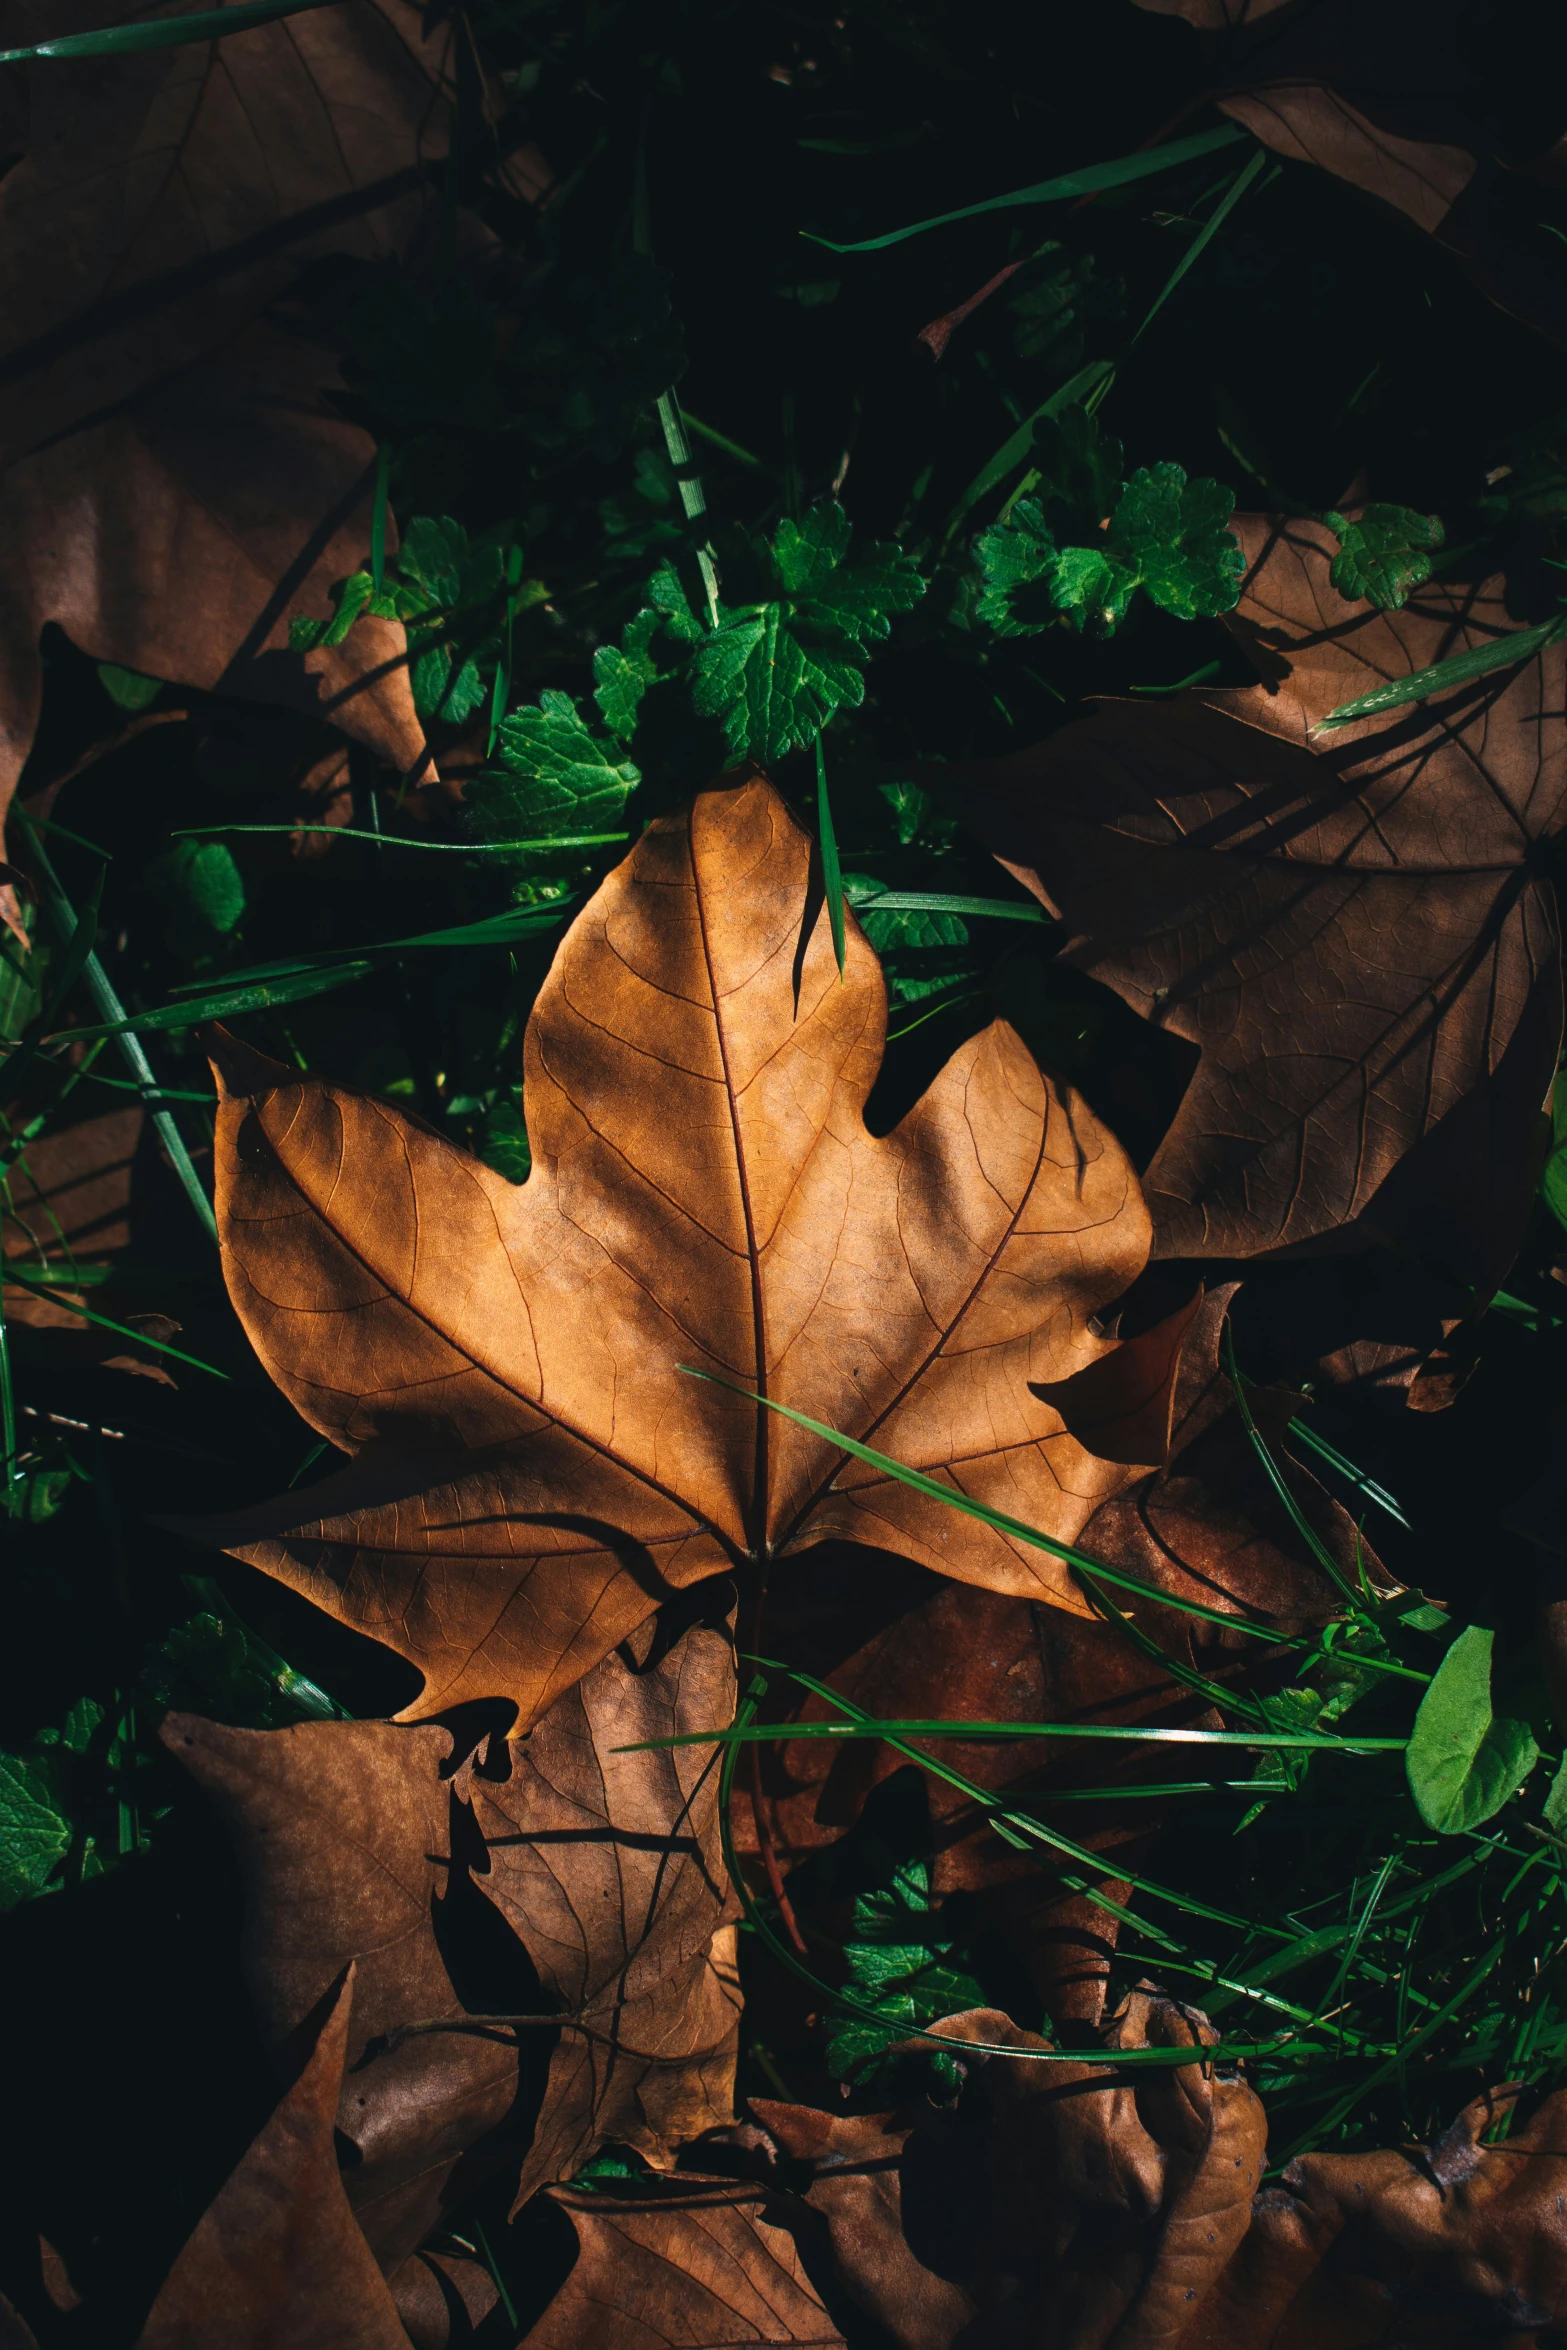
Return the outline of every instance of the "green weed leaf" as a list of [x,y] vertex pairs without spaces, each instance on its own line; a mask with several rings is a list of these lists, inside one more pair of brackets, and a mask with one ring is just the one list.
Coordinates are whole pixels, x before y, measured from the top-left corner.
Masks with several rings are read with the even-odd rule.
[[[474,781],[465,797],[481,839],[547,841],[551,836],[606,832],[620,824],[628,796],[640,779],[640,770],[594,734],[569,694],[548,688],[537,703],[502,721],[497,740],[498,766]],[[535,854],[526,860],[549,867],[558,860]],[[580,862],[581,852],[563,848],[561,855]]]
[[1156,604],[1182,619],[1216,615],[1235,607],[1247,564],[1238,543],[1226,527],[1234,506],[1233,494],[1211,478],[1188,479],[1180,465],[1163,463],[1136,471],[1125,484],[1110,520],[1107,554],[1133,572]]
[[[49,1890],[74,1841],[72,1762],[84,1755],[105,1717],[97,1702],[83,1698],[71,1706],[61,1730],[42,1730],[24,1753],[0,1753],[0,1911],[10,1909]],[[97,1874],[101,1867],[89,1839],[82,1857],[82,1876]]]
[[666,616],[654,606],[639,612],[625,628],[620,647],[600,646],[594,655],[595,701],[607,725],[623,744],[634,736],[641,702],[648,687],[657,681],[660,673],[650,647]]
[[1540,1755],[1527,1719],[1494,1710],[1492,1680],[1493,1631],[1470,1625],[1453,1641],[1421,1702],[1405,1758],[1409,1786],[1422,1819],[1441,1834],[1459,1834],[1492,1818],[1526,1779]]
[[861,2008],[874,2008],[877,2021],[862,2013],[838,2012],[829,2024],[825,2055],[829,2070],[839,2079],[856,2080],[873,2070],[892,2042],[940,2017],[985,2003],[979,1986],[967,1974],[944,1963],[954,1945],[936,1935],[927,1860],[913,1857],[896,1863],[889,1882],[856,1895],[844,1954],[848,1984]]
[[[910,557],[895,545],[877,544],[852,557],[849,520],[838,506],[828,503],[812,508],[799,524],[785,518],[770,544],[747,532],[731,533],[722,564],[726,586],[738,578],[744,600],[721,607],[718,627],[697,642],[689,676],[697,715],[720,720],[732,752],[766,761],[810,744],[839,707],[858,707],[864,700],[863,664],[872,646],[887,639],[893,615],[912,609],[925,587]],[[649,590],[678,632],[690,640],[691,602],[665,565]]]
[[1353,521],[1334,511],[1324,518],[1340,539],[1340,550],[1330,568],[1331,583],[1347,601],[1363,599],[1384,610],[1402,607],[1411,592],[1431,575],[1431,550],[1442,546],[1446,535],[1440,517],[1421,514],[1397,504],[1371,503]]

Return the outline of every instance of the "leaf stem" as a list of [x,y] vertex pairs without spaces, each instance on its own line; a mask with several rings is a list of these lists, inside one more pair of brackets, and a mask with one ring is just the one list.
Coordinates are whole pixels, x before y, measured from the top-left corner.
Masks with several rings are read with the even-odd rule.
[[[205,1231],[216,1245],[219,1234],[215,1215],[172,1114],[162,1106],[156,1077],[137,1035],[119,1025],[127,1020],[127,1013],[94,951],[87,956],[81,973],[105,1023],[113,1027],[122,1054],[173,1169]],[[45,900],[63,944],[69,946],[78,928],[77,915],[57,876],[35,826],[18,810],[17,819],[26,830]]]

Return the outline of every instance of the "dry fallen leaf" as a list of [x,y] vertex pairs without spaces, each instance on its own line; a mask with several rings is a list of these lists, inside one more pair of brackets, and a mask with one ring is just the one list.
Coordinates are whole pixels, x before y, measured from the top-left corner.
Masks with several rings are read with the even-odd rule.
[[1184,17],[1203,32],[1236,35],[1209,60],[1208,92],[1222,110],[1284,156],[1312,163],[1396,208],[1462,261],[1491,299],[1558,341],[1567,341],[1567,257],[1549,224],[1551,188],[1567,177],[1560,113],[1519,108],[1522,136],[1496,102],[1499,55],[1521,68],[1527,55],[1515,30],[1492,22],[1493,13],[1438,7],[1422,0],[1305,0],[1275,22],[1285,0],[1136,0],[1144,9]]
[[[285,649],[289,612],[328,613],[327,588],[358,566],[367,549],[373,443],[329,407],[336,357],[264,313],[323,257],[389,262],[409,249],[432,200],[427,174],[447,150],[455,33],[401,0],[315,11],[210,41],[115,58],[38,61],[6,69],[3,147],[15,160],[1,183],[0,510],[10,555],[0,613],[0,820],[32,743],[41,693],[39,632],[52,621],[92,657],[188,686],[285,701],[323,713],[398,769],[412,768],[425,749],[407,681],[401,625],[379,621],[305,666]],[[9,8],[7,46],[88,28],[74,0],[61,11]],[[525,161],[506,182],[512,194],[538,192]],[[120,22],[118,0],[104,0],[90,16]]]
[[952,2042],[1016,2047],[1017,2057],[967,2055],[968,2081],[956,2106],[847,2117],[769,2101],[753,2103],[768,2178],[799,2193],[827,2225],[838,2283],[905,2350],[947,2350],[958,2339],[1049,2343],[1064,2350],[1416,2350],[1510,2340],[1546,2343],[1567,2314],[1567,2096],[1550,2097],[1526,2126],[1489,2145],[1518,2093],[1510,2089],[1478,2097],[1430,2147],[1296,2158],[1276,2185],[1260,2188],[1266,2130],[1262,2105],[1244,2082],[1206,2063],[1117,2073],[1114,2051],[1152,2045],[1203,2047],[1214,2035],[1202,2015],[1145,1987],[1130,1996],[1102,2037],[1102,2052],[1044,2065],[1027,2055],[1050,2045],[995,2010],[975,2010],[934,2027]]
[[811,2215],[754,2187],[702,2180],[682,2181],[631,2194],[557,2192],[554,2199],[570,2214],[580,2243],[571,2274],[524,2340],[528,2350],[737,2350],[740,2344],[788,2344],[842,2350],[842,2340],[802,2263],[797,2235]]
[[441,1955],[431,1908],[445,1899],[451,1874],[450,1789],[441,1776],[451,1739],[435,1728],[404,1729],[381,1723],[314,1723],[273,1731],[241,1730],[171,1713],[161,1727],[162,1740],[217,1802],[238,1852],[247,1892],[245,1970],[269,2038],[283,2046],[349,1962],[356,1967],[356,1996],[338,2127],[357,2153],[346,2182],[356,2216],[382,2263],[391,2268],[413,2251],[440,2217],[446,2185],[460,2156],[506,2120],[518,2090],[518,2051],[504,2038],[435,2034],[387,2051],[380,2044],[398,2024],[464,2013]]
[[[430,205],[429,171],[446,155],[456,66],[451,20],[425,18],[408,0],[373,0],[361,8],[306,13],[209,41],[108,58],[39,60],[8,68],[0,109],[5,152],[18,159],[0,186],[0,350],[6,360],[0,402],[0,464],[6,465],[229,342],[294,282],[306,264],[331,254],[378,262],[402,255]],[[126,21],[120,0],[11,0],[4,13],[4,47]],[[199,9],[200,0],[157,11],[171,18]]]
[[867,1133],[861,1112],[881,1057],[886,993],[874,955],[854,930],[841,984],[806,837],[765,779],[755,777],[652,824],[569,930],[529,1021],[523,1062],[533,1173],[518,1189],[395,1109],[222,1044],[217,1203],[231,1296],[264,1365],[311,1423],[357,1460],[325,1485],[195,1529],[411,1659],[427,1678],[412,1719],[472,1697],[512,1697],[527,1723],[676,1590],[739,1563],[847,1535],[973,1584],[1087,1611],[1059,1562],[892,1480],[682,1364],[797,1407],[1063,1539],[1166,1448],[1172,1379],[1186,1314],[1125,1347],[1095,1337],[1088,1321],[1142,1268],[1149,1227],[1132,1168],[1111,1134],[998,1023],[962,1047],[892,1135]]
[[681,1627],[656,1622],[602,1661],[487,1771],[467,1770],[462,1778],[488,1857],[488,1875],[477,1880],[527,1950],[547,1998],[581,2023],[559,2036],[517,2193],[519,2205],[543,2185],[573,2174],[605,2138],[630,2146],[658,2167],[705,2130],[731,2123],[740,2000],[729,1887],[720,1837],[718,1752],[702,1747],[635,1753],[616,1751],[639,1742],[727,1725],[735,1710],[735,1666],[727,1587],[719,1584],[710,1618]]
[[1313,739],[1311,727],[1348,698],[1510,630],[1500,583],[1428,585],[1400,612],[1346,604],[1328,580],[1332,537],[1317,523],[1236,518],[1251,567],[1232,626],[1268,682],[1252,688],[1193,692],[1158,712],[1117,702],[1030,751],[950,775],[986,840],[1067,923],[1065,958],[1108,984],[1147,1019],[1201,1047],[1201,1061],[1144,1178],[1160,1257],[1244,1257],[1326,1241],[1335,1250],[1387,1240],[1489,1296],[1517,1249],[1533,1190],[1532,1141],[1561,1038],[1561,970],[1556,916],[1535,852],[1561,826],[1567,789],[1567,645],[1550,646],[1515,670]]
[[[717,1763],[710,1748],[619,1754],[617,1746],[727,1723],[734,1710],[733,1640],[722,1613],[691,1624],[647,1626],[640,1661],[616,1652],[556,1703],[527,1740],[450,1772],[450,1733],[374,1722],[313,1724],[267,1732],[227,1728],[184,1715],[167,1716],[161,1737],[218,1803],[238,1850],[247,1890],[246,1971],[271,2041],[283,2045],[349,1961],[358,1968],[353,2030],[337,2128],[355,2151],[345,2182],[356,2215],[384,2267],[392,2270],[422,2243],[464,2181],[452,2182],[458,2160],[522,2163],[518,2201],[579,2168],[606,2138],[632,2145],[657,2165],[702,2131],[731,2122],[739,2002],[718,1823]],[[456,1908],[483,1893],[516,1935],[513,2004],[545,2027],[398,2034],[399,2027],[462,2019],[471,2008],[454,1991],[465,1931]],[[555,2013],[578,2019],[580,2030],[547,2024]]]
[[340,648],[299,656],[286,649],[291,611],[329,612],[329,587],[358,565],[368,544],[374,451],[368,435],[333,412],[325,395],[336,374],[332,353],[277,321],[265,321],[112,414],[27,455],[0,477],[0,524],[14,553],[0,596],[0,819],[30,748],[42,699],[39,635],[52,622],[90,657],[181,684],[285,704],[325,717],[397,769],[411,769],[424,754],[423,732],[414,710],[400,622],[361,623]]
[[304,2068],[188,2240],[158,2294],[137,2345],[142,2350],[258,2350],[406,2350],[407,2335],[342,2189],[333,2141],[349,2028],[353,1970],[330,1997]]

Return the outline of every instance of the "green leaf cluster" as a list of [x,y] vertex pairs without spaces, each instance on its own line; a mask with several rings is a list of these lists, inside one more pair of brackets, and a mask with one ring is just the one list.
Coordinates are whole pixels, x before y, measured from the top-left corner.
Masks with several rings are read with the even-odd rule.
[[[290,647],[297,651],[341,644],[362,614],[403,622],[408,635],[410,683],[419,716],[461,726],[482,707],[501,654],[501,628],[507,596],[505,533],[472,537],[460,523],[447,516],[411,520],[380,589],[369,570],[359,570],[333,588],[335,612],[327,621],[297,616],[290,628]],[[511,595],[514,609],[524,609],[548,593],[539,581],[524,581]]]
[[889,542],[852,550],[849,518],[838,504],[824,501],[799,520],[783,519],[769,540],[737,527],[719,541],[720,602],[712,630],[705,629],[674,563],[662,565],[649,590],[669,634],[692,648],[688,672],[692,703],[698,715],[718,720],[733,755],[769,761],[810,744],[840,707],[858,708],[865,698],[864,666],[876,645],[888,639],[892,618],[913,608],[924,592],[925,583],[910,556]]
[[1062,621],[1083,635],[1112,636],[1141,588],[1158,607],[1184,620],[1230,611],[1238,600],[1246,560],[1227,525],[1235,503],[1231,491],[1207,477],[1189,480],[1181,466],[1166,461],[1120,479],[1121,449],[1078,407],[1036,427],[1038,494],[1018,499],[1008,519],[979,534],[973,546],[979,586],[975,615],[1000,636],[1028,635]]
[[1339,538],[1340,548],[1330,567],[1331,583],[1346,600],[1365,600],[1383,610],[1401,608],[1411,593],[1431,575],[1431,550],[1442,547],[1446,535],[1439,516],[1421,514],[1401,505],[1370,502],[1352,520],[1333,510],[1325,515],[1326,522]]
[[[928,1860],[918,1856],[897,1862],[887,1883],[856,1894],[845,1951],[846,1989],[861,2009],[873,2008],[876,2019],[844,2009],[833,2014],[825,2048],[828,2068],[836,2078],[857,2083],[875,2070],[894,2042],[944,2016],[985,2003],[979,1986],[968,1973],[946,1963],[955,1945],[937,1934]],[[953,2071],[952,2060],[938,2057],[937,2063]]]
[[640,769],[592,730],[572,697],[559,689],[546,689],[536,704],[515,712],[499,725],[495,765],[467,787],[466,802],[476,836],[487,841],[525,840],[542,845],[504,861],[528,866],[548,877],[538,885],[549,895],[559,894],[566,884],[558,876],[566,866],[581,865],[583,852],[566,845],[556,852],[547,845],[558,836],[570,840],[612,832],[620,826],[630,792],[640,780]]

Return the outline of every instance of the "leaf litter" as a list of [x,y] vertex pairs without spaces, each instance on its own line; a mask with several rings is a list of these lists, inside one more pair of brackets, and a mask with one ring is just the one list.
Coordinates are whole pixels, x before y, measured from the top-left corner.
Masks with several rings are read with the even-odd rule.
[[[212,43],[12,66],[13,367],[12,892],[1,982],[7,1276],[0,1363],[18,1675],[0,1745],[0,1855],[36,2030],[23,2056],[24,2207],[0,2283],[26,2339],[407,2341],[946,2343],[976,2328],[1086,2343],[1480,2340],[1559,2327],[1560,1745],[1558,1172],[1545,1104],[1559,1044],[1560,436],[1525,330],[1471,306],[1445,254],[1548,329],[1552,137],[1508,46],[1367,77],[1396,10],[1194,8],[1209,53],[1073,25],[1084,70],[1039,83],[1025,27],[959,73],[943,30],[758,22],[775,61],[753,90],[722,46],[645,68],[591,25],[301,13]],[[163,2072],[113,2196],[72,2145],[140,2064]],[[678,163],[729,121],[763,208],[690,203]],[[978,292],[921,336],[918,386],[882,362],[934,310],[938,234]],[[761,220],[867,250],[808,288]],[[1300,327],[1300,284],[1346,238],[1356,258],[1321,333]],[[897,256],[852,231],[943,208],[953,223]],[[129,2024],[83,2036],[68,2001],[90,1949],[96,2003]],[[975,70],[1006,92],[976,139],[957,99]],[[1033,106],[1054,107],[1061,171],[1037,181]],[[1428,252],[1380,223],[1388,195],[1434,236]],[[196,2065],[167,1984],[210,2023]],[[1251,134],[1326,171],[1273,171]]]

